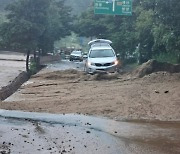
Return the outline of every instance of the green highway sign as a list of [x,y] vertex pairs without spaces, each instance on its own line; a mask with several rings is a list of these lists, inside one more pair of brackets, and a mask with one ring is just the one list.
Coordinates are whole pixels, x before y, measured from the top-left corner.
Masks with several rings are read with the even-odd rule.
[[132,15],[132,0],[94,0],[94,13],[97,14],[102,14],[119,15]]

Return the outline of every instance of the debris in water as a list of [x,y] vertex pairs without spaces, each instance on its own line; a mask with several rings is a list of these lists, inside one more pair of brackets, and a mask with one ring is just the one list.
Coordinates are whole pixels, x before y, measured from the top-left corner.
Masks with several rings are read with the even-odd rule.
[[86,133],[92,133],[90,131],[86,131]]
[[155,90],[155,93],[161,93],[159,91]]

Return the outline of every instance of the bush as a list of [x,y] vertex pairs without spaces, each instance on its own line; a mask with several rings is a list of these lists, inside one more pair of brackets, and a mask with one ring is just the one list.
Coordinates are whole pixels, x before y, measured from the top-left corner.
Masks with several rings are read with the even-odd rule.
[[137,58],[135,57],[132,57],[128,58],[124,60],[124,64],[132,64],[137,62]]
[[37,66],[35,61],[33,59],[30,63],[30,73],[33,74],[37,73]]
[[175,64],[180,63],[180,55],[179,55],[176,53],[169,53],[165,52],[167,53],[161,53],[158,55],[154,55],[153,58],[154,59],[160,62],[167,62],[173,64]]

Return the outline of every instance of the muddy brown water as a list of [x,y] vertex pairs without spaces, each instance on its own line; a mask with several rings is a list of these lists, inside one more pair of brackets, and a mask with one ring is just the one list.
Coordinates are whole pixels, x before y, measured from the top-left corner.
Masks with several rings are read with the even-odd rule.
[[84,62],[74,61],[72,62],[68,60],[62,60],[59,62],[54,62],[50,63],[47,65],[47,69],[56,71],[59,70],[64,70],[73,69],[81,71],[85,70],[84,69],[84,64],[85,66]]
[[0,153],[18,153],[35,154],[44,153],[42,154],[51,153],[60,153],[95,154],[132,154],[136,153],[141,154],[157,154],[172,154],[180,153],[180,123],[168,122],[140,122],[142,121],[121,122],[99,117],[95,117],[79,114],[69,114],[63,115],[42,113],[38,113],[15,111],[0,110]]

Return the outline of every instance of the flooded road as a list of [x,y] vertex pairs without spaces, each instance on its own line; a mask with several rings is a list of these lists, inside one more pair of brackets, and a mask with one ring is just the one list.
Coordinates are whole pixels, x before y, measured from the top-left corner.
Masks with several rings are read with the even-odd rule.
[[1,51],[0,54],[0,88],[1,88],[7,85],[13,80],[23,71],[25,71],[25,62],[26,56],[21,53],[11,52],[5,51]]
[[56,114],[39,113],[25,112],[14,111],[0,110],[0,152],[4,151],[12,153],[34,153],[62,153],[93,154],[132,154],[136,153],[141,154],[157,154],[175,154],[180,152],[180,123],[175,123],[171,122],[167,123],[157,122],[121,122],[98,117],[94,117],[80,114],[64,114],[60,115]]
[[[11,102],[4,101],[10,110],[14,108],[18,110],[27,110],[28,106],[30,112],[0,110],[0,153],[9,154],[9,153],[16,154],[22,153],[29,154],[69,153],[72,154],[180,154],[180,121],[173,122],[151,121],[152,122],[142,121],[120,121],[112,120],[102,117],[105,116],[107,116],[108,112],[118,108],[118,115],[125,115],[121,109],[123,109],[123,104],[117,105],[112,109],[107,108],[107,104],[112,105],[112,100],[121,96],[127,96],[127,93],[131,94],[129,89],[121,85],[117,86],[117,81],[114,85],[112,81],[97,82],[93,80],[88,82],[84,80],[81,85],[80,80],[72,81],[67,77],[73,77],[72,74],[59,73],[52,76],[51,80],[44,80],[47,78],[41,78],[36,81],[37,78],[32,79],[26,83],[28,87],[33,83],[38,83],[33,88],[34,95],[31,88],[28,92],[23,93],[28,94],[30,99],[25,98],[24,102],[18,100],[19,106],[13,102],[15,97],[9,97],[7,100]],[[62,61],[50,64],[43,70],[38,73],[40,73],[71,69],[83,71],[84,62],[71,62],[67,60],[62,60]],[[43,105],[48,108],[44,108],[43,112],[49,112],[50,108],[52,113],[64,113],[67,109],[71,107],[71,110],[67,113],[73,113],[82,112],[92,114],[101,115],[101,117],[97,117],[80,114],[62,114],[34,113],[39,109],[42,113]],[[113,91],[112,97],[106,105],[105,103],[110,97],[104,97],[111,91]],[[128,100],[124,104],[126,105],[129,103],[128,109],[132,107],[132,102]],[[135,92],[130,98],[131,101],[137,95]],[[63,101],[59,101],[64,98],[65,99],[63,108],[61,105]],[[104,94],[103,97],[98,97],[99,93]],[[23,97],[17,94],[17,98],[22,99]],[[68,83],[66,83],[64,77],[68,78]],[[96,87],[101,87],[101,89],[96,91]],[[100,109],[100,112],[95,112],[95,109]],[[137,100],[133,102],[133,106],[139,99],[138,97]],[[117,87],[118,89],[111,90],[109,89]],[[26,89],[22,86],[20,90],[24,90]],[[120,87],[122,87],[122,95],[120,92]],[[130,87],[130,89],[137,89],[137,87],[134,88]],[[82,107],[78,111],[77,107]],[[140,112],[141,114],[144,110],[143,108]],[[124,100],[124,97],[118,100]],[[103,115],[100,114],[102,109]],[[66,100],[71,98],[71,101]],[[136,110],[136,113],[139,108],[139,106]],[[114,94],[118,91],[117,95]],[[144,108],[148,111],[147,107]],[[143,88],[143,94],[145,91]],[[93,95],[87,95],[94,93]]]
[[61,62],[56,62],[48,64],[46,68],[47,69],[56,71],[59,70],[64,70],[73,69],[81,71],[85,70],[84,69],[84,62],[75,61],[63,60],[59,61]]

